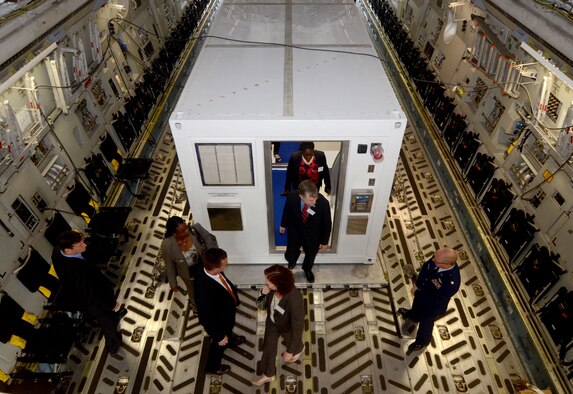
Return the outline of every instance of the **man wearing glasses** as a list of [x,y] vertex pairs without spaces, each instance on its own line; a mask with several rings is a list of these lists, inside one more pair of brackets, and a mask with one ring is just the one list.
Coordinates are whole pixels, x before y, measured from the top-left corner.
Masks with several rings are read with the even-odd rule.
[[399,308],[397,314],[406,319],[419,323],[418,329],[415,341],[408,346],[408,352],[417,351],[427,346],[431,341],[434,321],[445,314],[451,297],[460,289],[460,270],[457,264],[457,254],[454,249],[446,247],[436,251],[433,257],[423,264],[411,292],[414,298],[411,310]]

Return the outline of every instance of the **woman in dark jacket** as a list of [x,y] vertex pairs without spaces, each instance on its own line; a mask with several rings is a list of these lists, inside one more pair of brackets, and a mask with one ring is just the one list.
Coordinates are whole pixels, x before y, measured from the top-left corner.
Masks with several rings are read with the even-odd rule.
[[308,179],[317,186],[317,189],[320,190],[324,181],[325,192],[330,196],[331,190],[331,183],[329,169],[325,153],[318,150],[314,150],[314,142],[306,141],[300,143],[299,151],[292,154],[288,162],[284,190],[282,195],[286,195],[293,190],[297,190],[298,185],[303,181]]
[[304,346],[302,340],[302,336],[304,321],[304,310],[302,293],[294,286],[294,276],[289,269],[281,265],[273,265],[264,271],[266,285],[260,292],[266,296],[266,305],[267,314],[263,347],[263,352],[259,367],[260,376],[256,376],[250,381],[255,385],[259,386],[267,382],[271,382],[275,379],[276,367],[277,344],[280,336],[284,338],[287,350],[282,354],[283,362],[288,363],[296,362],[301,356]]
[[165,263],[165,267],[168,281],[171,287],[172,291],[176,292],[180,290],[177,284],[177,275],[181,278],[185,284],[188,294],[190,307],[195,311],[196,307],[194,296],[194,278],[196,270],[201,266],[201,258],[205,250],[210,248],[217,247],[217,241],[215,236],[209,232],[199,224],[188,225],[181,217],[173,216],[166,221],[166,227],[165,238],[161,245],[162,255]]

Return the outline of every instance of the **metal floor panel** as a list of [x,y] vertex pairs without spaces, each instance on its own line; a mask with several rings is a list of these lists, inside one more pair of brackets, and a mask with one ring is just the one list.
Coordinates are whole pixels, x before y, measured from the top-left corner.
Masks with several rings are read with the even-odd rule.
[[[108,356],[98,331],[94,329],[86,343],[74,349],[67,368],[76,371],[68,387],[67,393],[266,393],[461,393],[513,393],[512,380],[525,376],[484,282],[448,204],[449,196],[443,191],[421,149],[417,136],[408,130],[403,147],[379,251],[379,262],[371,266],[319,265],[315,270],[317,281],[312,287],[305,282],[299,269],[294,272],[303,292],[306,314],[304,335],[305,350],[299,363],[286,365],[278,364],[278,378],[271,384],[255,388],[250,382],[261,354],[265,315],[255,307],[256,287],[262,285],[262,266],[229,267],[231,278],[239,285],[242,302],[237,315],[236,333],[248,338],[241,348],[226,350],[224,362],[231,365],[232,371],[223,377],[201,374],[208,342],[196,317],[188,310],[186,294],[170,292],[167,283],[156,283],[159,272],[154,268],[167,218],[172,215],[182,215],[185,209],[185,192],[171,137],[163,138],[152,168],[152,177],[141,186],[146,196],[137,202],[130,221],[130,238],[117,262],[110,265],[110,275],[124,277],[119,297],[127,306],[128,313],[121,324],[125,344],[117,356]],[[461,290],[452,300],[446,315],[436,322],[432,343],[425,351],[407,354],[405,349],[415,336],[415,326],[396,317],[394,313],[397,308],[411,306],[410,275],[441,245],[453,246],[459,251],[462,280]],[[279,355],[284,350],[279,343]]]
[[[510,340],[496,311],[476,264],[469,252],[463,232],[459,229],[447,202],[452,198],[442,190],[425,158],[417,137],[411,130],[407,131],[395,180],[395,188],[388,209],[388,218],[383,233],[381,247],[390,285],[396,301],[396,308],[402,307],[409,308],[411,301],[409,290],[412,284],[409,278],[413,269],[417,270],[425,260],[429,258],[437,248],[446,245],[456,248],[459,254],[462,282],[461,290],[451,300],[447,314],[436,322],[432,343],[423,354],[407,355],[405,360],[412,389],[417,392],[458,392],[485,393],[513,392],[512,380],[525,376],[511,346]],[[415,336],[412,325],[400,320],[400,329],[404,337],[403,342],[409,343]]]

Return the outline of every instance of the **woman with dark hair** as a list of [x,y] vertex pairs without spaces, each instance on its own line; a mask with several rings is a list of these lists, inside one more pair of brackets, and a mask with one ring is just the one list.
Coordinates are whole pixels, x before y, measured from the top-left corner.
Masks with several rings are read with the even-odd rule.
[[199,224],[188,225],[181,217],[173,216],[167,220],[166,225],[165,237],[161,245],[162,255],[165,263],[165,267],[168,281],[171,287],[172,291],[176,292],[180,289],[177,283],[177,275],[181,278],[185,284],[188,293],[189,303],[193,311],[196,311],[196,306],[194,292],[194,277],[197,269],[201,267],[201,258],[205,250],[213,247],[217,247],[217,241],[215,236],[209,232]]
[[309,180],[316,185],[319,191],[324,181],[325,192],[330,196],[331,190],[331,183],[329,169],[327,163],[326,157],[324,152],[314,149],[314,143],[310,141],[300,142],[299,151],[292,154],[288,162],[284,190],[282,196],[293,190],[297,190],[298,185],[305,180]]
[[295,286],[294,277],[289,269],[280,265],[274,265],[264,270],[265,280],[265,286],[261,291],[262,295],[267,295],[265,304],[267,312],[262,357],[258,367],[260,374],[251,380],[253,384],[259,386],[265,383],[274,381],[276,372],[276,364],[277,346],[280,335],[285,339],[286,351],[282,354],[283,362],[288,363],[296,362],[301,356],[304,346],[302,340],[302,334],[304,322],[304,310],[302,294]]

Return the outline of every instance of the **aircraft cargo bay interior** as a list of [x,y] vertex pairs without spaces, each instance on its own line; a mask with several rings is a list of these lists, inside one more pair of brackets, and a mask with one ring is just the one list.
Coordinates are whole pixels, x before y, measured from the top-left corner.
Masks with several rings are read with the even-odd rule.
[[[0,242],[4,255],[0,267],[0,391],[10,393],[549,393],[572,392],[573,326],[571,268],[573,177],[573,104],[571,8],[570,1],[418,0],[264,2],[220,1],[94,1],[80,4],[67,0],[51,4],[43,1],[0,3],[0,134]],[[233,333],[216,331],[229,315]],[[284,295],[285,283],[275,281],[279,274],[295,282]],[[284,317],[296,334],[281,332]]]

